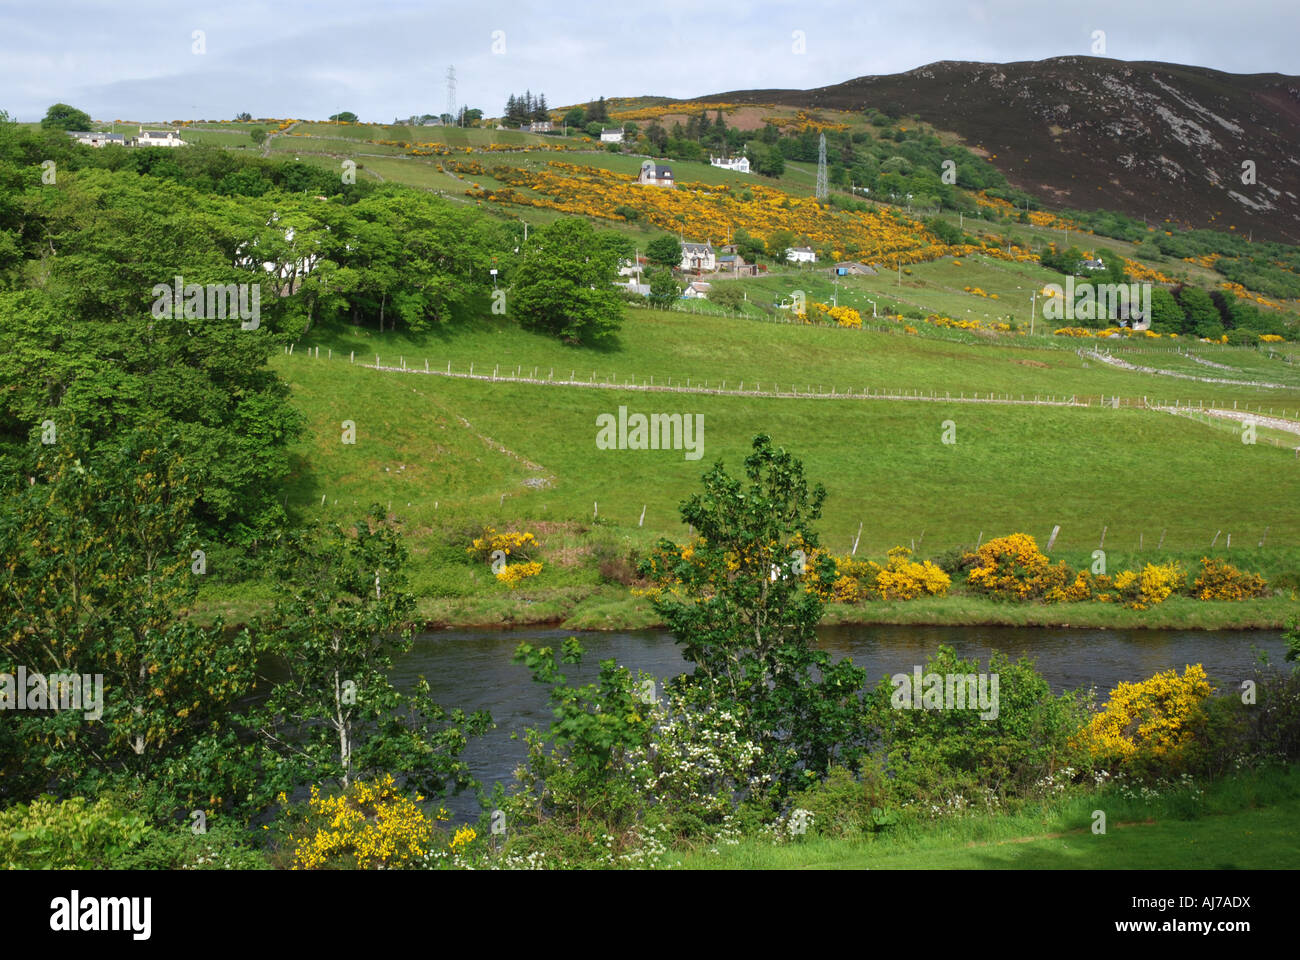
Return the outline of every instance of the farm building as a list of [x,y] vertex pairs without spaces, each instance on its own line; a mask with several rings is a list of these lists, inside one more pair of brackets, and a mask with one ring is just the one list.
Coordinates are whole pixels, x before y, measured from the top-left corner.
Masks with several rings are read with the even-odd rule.
[[802,247],[786,248],[786,260],[799,263],[803,262],[815,263],[817,259],[815,251],[811,247],[803,246]]
[[683,294],[683,298],[688,299],[707,299],[707,296],[711,289],[711,284],[705,281],[694,281],[687,286]]
[[69,131],[68,133],[77,143],[98,148],[109,145],[126,146],[125,136],[114,134],[107,134],[95,132]]
[[622,143],[624,140],[624,130],[620,128],[606,129],[602,128],[600,139],[601,143]]

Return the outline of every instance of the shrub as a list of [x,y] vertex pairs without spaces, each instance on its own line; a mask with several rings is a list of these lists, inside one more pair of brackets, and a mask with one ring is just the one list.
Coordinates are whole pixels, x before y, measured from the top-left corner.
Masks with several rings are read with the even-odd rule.
[[1197,725],[1204,720],[1203,705],[1213,691],[1200,664],[1186,667],[1181,678],[1175,669],[1163,671],[1140,683],[1120,682],[1112,691],[1104,708],[1093,717],[1077,742],[1085,745],[1098,762],[1145,765],[1158,763],[1165,769],[1179,766],[1187,749],[1194,744]]
[[543,565],[539,562],[533,562],[507,564],[501,567],[495,575],[498,580],[513,589],[525,579],[539,575],[542,571]]
[[1063,562],[1053,567],[1047,557],[1039,551],[1033,536],[1016,533],[1003,537],[993,539],[981,545],[976,551],[977,561],[968,578],[968,582],[974,589],[999,599],[1023,600],[1045,596],[1062,587],[1069,581],[1071,572]]
[[112,867],[121,856],[145,839],[151,831],[143,817],[118,809],[110,800],[102,799],[91,805],[84,797],[74,797],[60,802],[49,796],[42,796],[27,804],[19,804],[0,812],[0,864],[9,869],[102,869]]
[[372,781],[356,781],[338,796],[322,796],[317,786],[313,785],[306,815],[289,838],[293,848],[293,869],[349,868],[364,869],[398,869],[419,866],[434,844],[436,822],[449,819],[445,810],[439,810],[434,819],[429,818],[415,801],[397,792],[392,774],[386,774]]
[[940,568],[929,561],[916,562],[910,559],[911,551],[901,546],[889,550],[887,565],[879,569],[875,579],[875,591],[882,600],[911,600],[921,595],[942,596],[946,594],[951,582],[950,576]]
[[1202,569],[1192,585],[1192,595],[1199,600],[1240,600],[1267,595],[1267,581],[1258,574],[1244,573],[1221,558],[1202,557]]
[[[1086,752],[1072,741],[1087,721],[1086,709],[1076,693],[1053,694],[1048,683],[1025,657],[1015,662],[995,651],[988,662],[988,693],[996,709],[910,709],[895,705],[895,679],[885,678],[871,695],[871,723],[880,733],[891,796],[903,806],[920,804],[932,815],[977,803],[992,807],[1004,798],[1029,796],[1040,781],[1054,771],[1086,761]],[[948,677],[966,677],[980,673],[979,661],[960,659],[952,648],[942,645],[925,666],[924,673]],[[998,677],[996,692],[991,681]]]
[[493,527],[485,527],[481,536],[475,538],[466,551],[472,558],[484,562],[489,562],[494,552],[499,550],[512,559],[527,561],[533,560],[538,546],[535,536],[529,532],[497,532]]

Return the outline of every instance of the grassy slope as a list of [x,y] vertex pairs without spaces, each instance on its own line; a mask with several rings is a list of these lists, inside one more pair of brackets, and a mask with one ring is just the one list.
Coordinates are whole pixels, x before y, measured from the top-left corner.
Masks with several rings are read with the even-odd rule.
[[[1111,569],[1175,554],[1191,565],[1220,530],[1217,553],[1234,534],[1233,559],[1273,576],[1300,569],[1294,546],[1300,537],[1300,482],[1290,450],[1241,444],[1238,433],[1137,409],[1035,407],[923,401],[789,399],[531,385],[373,370],[373,358],[418,369],[490,371],[589,376],[680,382],[689,371],[693,383],[781,378],[813,385],[918,387],[939,392],[1144,393],[1153,377],[1083,364],[1073,352],[1022,348],[1017,341],[974,347],[934,339],[648,311],[629,311],[618,350],[578,351],[497,320],[420,341],[357,330],[321,337],[319,360],[302,344],[277,360],[314,432],[299,448],[287,498],[296,512],[347,518],[373,500],[390,506],[405,523],[415,557],[414,583],[429,619],[454,622],[533,621],[562,618],[592,626],[646,623],[649,610],[621,587],[604,585],[583,558],[601,543],[622,554],[661,535],[682,536],[676,505],[698,487],[699,475],[717,458],[737,468],[754,433],[766,432],[795,451],[830,493],[821,530],[828,547],[845,553],[861,521],[860,555],[878,556],[892,545],[920,540],[923,555],[1020,529],[1045,540],[1054,523],[1062,526],[1055,553],[1077,567],[1087,564],[1105,526]],[[1285,598],[1238,604],[1172,603],[1140,615],[1101,604],[1053,608],[996,606],[969,597],[832,611],[828,619],[977,622],[1239,626],[1279,623],[1289,606]],[[683,452],[597,450],[595,418],[624,404],[634,411],[700,414],[704,417],[704,458],[688,462]],[[512,594],[459,555],[476,523],[536,529],[542,536],[548,572]],[[357,422],[357,445],[340,443],[341,421]],[[1215,396],[1215,386],[1181,380],[1190,395]],[[235,614],[250,597],[213,592]],[[957,444],[940,442],[942,420],[956,423]],[[596,503],[601,524],[590,523]]]

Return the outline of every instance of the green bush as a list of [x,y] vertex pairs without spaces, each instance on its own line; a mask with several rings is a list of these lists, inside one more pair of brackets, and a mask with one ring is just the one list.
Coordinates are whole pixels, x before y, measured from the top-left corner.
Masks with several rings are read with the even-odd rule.
[[91,805],[84,797],[76,797],[60,802],[49,796],[42,796],[27,804],[19,804],[0,812],[0,868],[44,870],[55,869],[102,869],[116,866],[121,857],[148,838],[152,830],[143,817],[117,808],[111,801],[103,799]]

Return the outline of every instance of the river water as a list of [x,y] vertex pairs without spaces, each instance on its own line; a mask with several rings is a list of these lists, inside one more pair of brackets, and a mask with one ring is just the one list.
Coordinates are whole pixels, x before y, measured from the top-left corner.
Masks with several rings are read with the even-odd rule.
[[[978,658],[985,666],[992,651],[1031,658],[1055,692],[1095,686],[1101,699],[1119,681],[1138,681],[1166,669],[1201,663],[1219,690],[1235,689],[1251,674],[1262,650],[1275,663],[1282,663],[1285,647],[1281,631],[1133,630],[1010,627],[926,626],[836,626],[819,629],[819,645],[836,659],[849,655],[873,682],[883,676],[911,672],[945,643],[965,658]],[[427,679],[437,702],[447,708],[488,709],[497,727],[469,744],[464,757],[487,790],[498,781],[510,786],[513,771],[525,757],[524,728],[545,729],[551,719],[545,687],[532,681],[526,668],[511,662],[512,653],[521,641],[558,648],[565,637],[577,636],[587,651],[580,669],[567,665],[562,671],[570,683],[594,680],[600,660],[611,658],[635,671],[645,670],[664,680],[687,669],[671,634],[663,631],[593,632],[528,629],[457,629],[419,634],[410,653],[396,665],[397,686],[407,689],[419,674]],[[469,819],[478,813],[474,798],[462,795],[445,803],[456,816]]]

